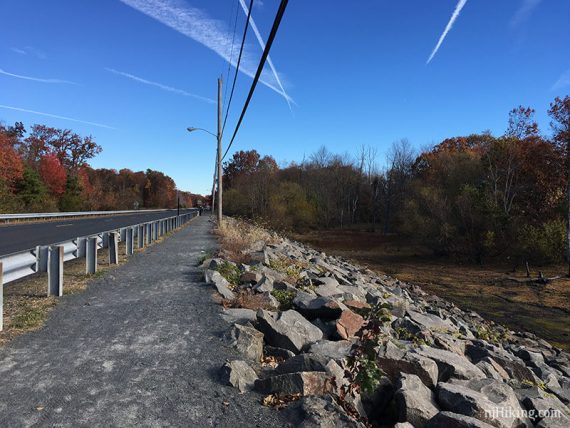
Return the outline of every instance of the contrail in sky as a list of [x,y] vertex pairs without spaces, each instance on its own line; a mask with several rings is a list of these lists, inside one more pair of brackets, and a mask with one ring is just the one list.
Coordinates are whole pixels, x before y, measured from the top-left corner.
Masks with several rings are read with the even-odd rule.
[[0,68],[0,74],[3,75],[20,79],[28,80],[38,82],[52,84],[63,84],[78,85],[77,83],[65,80],[58,79],[44,78],[39,78],[21,75],[10,73]]
[[[279,87],[283,94],[287,95],[285,98],[291,111],[291,104],[290,99],[287,94],[284,88],[273,63],[270,56],[268,56],[267,61],[271,69],[277,83]],[[256,25],[252,16],[250,16],[250,24],[260,45],[262,51],[265,50],[266,45]],[[246,16],[249,16],[249,10],[244,0],[239,0],[241,6]]]
[[468,1],[466,0],[459,0],[451,17],[439,39],[438,42],[433,50],[426,63],[429,64],[439,49],[448,33],[451,29],[454,23],[458,17],[462,9]]
[[[119,0],[123,3],[203,45],[211,50],[235,67],[237,60],[231,57],[232,35],[225,27],[222,21],[211,18],[200,9],[189,6],[186,2],[179,0]],[[252,56],[245,52],[241,62],[240,71],[252,78],[254,77],[257,63]],[[274,77],[265,72],[260,82],[282,96],[288,101],[292,101],[290,97],[278,87]]]
[[107,125],[94,122],[86,121],[67,117],[53,114],[49,113],[41,112],[10,106],[0,104],[0,108],[17,111],[29,113],[48,117],[70,121],[91,125],[98,127],[114,130],[116,130],[116,128]]
[[150,81],[128,73],[123,72],[110,68],[105,68],[106,71],[116,74],[147,85],[154,86],[166,91],[178,94],[185,96],[192,97],[212,104],[216,104],[214,100],[206,97],[204,97],[190,93],[184,90],[172,87],[156,82]]
[[527,20],[530,16],[532,12],[539,4],[543,0],[524,0],[522,5],[517,11],[513,17],[510,23],[512,27],[515,27]]
[[570,86],[570,69],[567,69],[554,84],[552,87],[552,90],[558,90],[568,86]]

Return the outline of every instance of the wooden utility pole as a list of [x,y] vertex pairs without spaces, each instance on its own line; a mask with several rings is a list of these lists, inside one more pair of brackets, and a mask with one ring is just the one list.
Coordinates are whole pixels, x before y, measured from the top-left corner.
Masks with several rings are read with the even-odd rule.
[[218,129],[217,138],[218,142],[217,153],[217,176],[218,188],[217,199],[218,203],[217,216],[218,225],[222,224],[222,157],[222,80],[220,77],[218,80]]

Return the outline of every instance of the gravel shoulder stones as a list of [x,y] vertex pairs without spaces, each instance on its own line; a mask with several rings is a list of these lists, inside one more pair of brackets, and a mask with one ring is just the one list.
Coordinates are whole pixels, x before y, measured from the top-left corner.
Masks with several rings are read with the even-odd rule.
[[237,351],[223,342],[221,334],[228,326],[219,315],[219,310],[202,278],[202,270],[197,264],[202,255],[217,250],[217,245],[208,216],[201,216],[163,242],[133,256],[128,263],[94,281],[84,293],[65,297],[51,313],[43,329],[21,336],[0,350],[0,427],[56,426],[60,427],[97,426],[166,426],[225,427],[248,426],[271,427],[290,426],[284,414],[259,405],[260,396],[254,392],[240,394],[239,390],[224,384],[219,375],[219,370],[226,360],[244,359]]

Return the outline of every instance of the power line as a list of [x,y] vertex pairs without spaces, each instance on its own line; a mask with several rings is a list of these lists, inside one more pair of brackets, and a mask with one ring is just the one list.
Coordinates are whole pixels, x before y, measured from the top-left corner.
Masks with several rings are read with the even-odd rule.
[[229,99],[226,109],[226,112],[222,128],[222,136],[225,127],[229,112],[229,110],[233,96],[238,74],[241,60],[243,52],[246,39],[247,31],[249,26],[250,18],[254,0],[250,0],[250,9],[247,18],[245,26],[239,54],[233,81]]
[[[242,122],[260,77],[273,42],[287,5],[289,0],[282,0],[280,5],[264,50],[255,76],[243,109],[228,147],[223,155],[222,160],[223,160],[229,151],[234,141]],[[250,8],[250,14],[251,12],[251,6]]]
[[[231,60],[233,57],[234,44],[237,26],[238,16],[238,11],[239,7],[238,2],[240,0],[236,0],[235,5],[236,6],[234,10],[235,12],[235,16],[233,30],[232,41],[229,59],[228,62],[227,72],[227,76],[226,80],[229,81],[229,75],[231,67]],[[227,85],[225,90],[224,97],[224,105],[227,98],[228,87]],[[233,15],[230,15],[230,22],[231,24],[231,19]]]

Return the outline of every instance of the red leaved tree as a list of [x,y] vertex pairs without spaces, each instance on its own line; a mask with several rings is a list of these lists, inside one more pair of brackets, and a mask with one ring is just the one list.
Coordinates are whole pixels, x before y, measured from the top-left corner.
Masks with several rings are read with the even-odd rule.
[[66,186],[67,174],[65,169],[56,155],[52,154],[48,154],[41,157],[39,164],[39,172],[42,179],[52,194],[59,196],[65,192]]
[[0,180],[10,188],[12,188],[17,181],[22,178],[24,166],[13,145],[13,138],[2,128],[0,128]]

